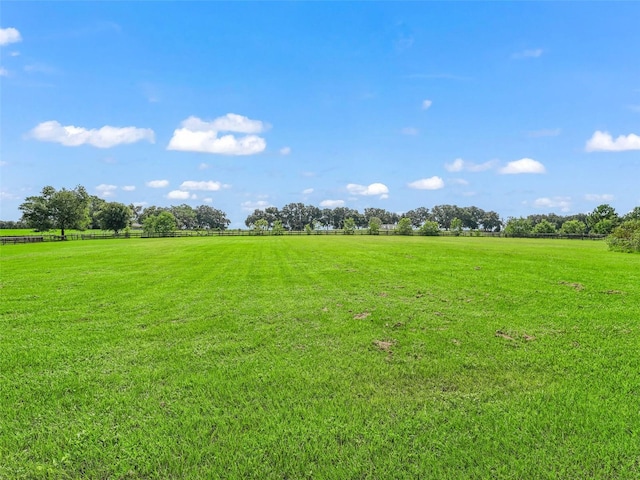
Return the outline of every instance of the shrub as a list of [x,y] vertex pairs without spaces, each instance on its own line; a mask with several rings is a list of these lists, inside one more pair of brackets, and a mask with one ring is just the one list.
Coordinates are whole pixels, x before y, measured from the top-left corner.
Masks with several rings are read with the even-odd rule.
[[624,222],[612,232],[612,234],[607,237],[607,242],[610,250],[625,252],[640,252],[640,220],[630,220]]
[[525,237],[529,235],[533,229],[532,224],[529,219],[519,218],[509,218],[506,224],[504,231],[505,236],[510,237]]
[[585,233],[586,227],[585,223],[579,220],[573,219],[575,220],[569,220],[563,223],[561,229],[561,233],[565,234],[574,235],[580,235]]
[[460,236],[463,230],[463,221],[460,219],[456,217],[457,218],[453,218],[450,225],[450,229],[454,236]]
[[425,221],[423,225],[419,228],[418,233],[425,236],[435,236],[439,235],[440,231],[438,222],[432,221]]
[[278,236],[283,235],[284,231],[284,228],[281,220],[276,220],[273,225],[272,232],[272,234]]
[[355,220],[354,219],[349,217],[344,220],[343,229],[343,233],[346,235],[350,235],[354,234],[356,226]]
[[413,233],[413,228],[411,223],[411,219],[407,217],[403,217],[405,218],[401,218],[397,225],[395,229],[395,233],[401,235],[412,235]]
[[533,231],[533,233],[538,234],[552,234],[556,233],[556,228],[553,224],[546,220],[543,220],[534,226]]
[[382,222],[379,218],[375,217],[372,217],[369,221],[369,226],[368,233],[371,235],[379,235],[380,228],[382,224]]

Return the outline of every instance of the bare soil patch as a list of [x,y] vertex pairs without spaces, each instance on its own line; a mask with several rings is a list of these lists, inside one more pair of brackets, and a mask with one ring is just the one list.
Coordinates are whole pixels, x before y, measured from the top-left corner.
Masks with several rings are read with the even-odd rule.
[[576,282],[570,282],[560,281],[559,284],[569,286],[573,288],[578,291],[580,291],[584,289],[584,285],[580,283]]

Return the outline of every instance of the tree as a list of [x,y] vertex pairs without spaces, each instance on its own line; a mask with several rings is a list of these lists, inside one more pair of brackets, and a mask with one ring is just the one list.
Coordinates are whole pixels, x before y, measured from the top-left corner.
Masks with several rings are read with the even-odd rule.
[[494,231],[499,232],[502,226],[502,222],[500,218],[498,213],[494,211],[489,211],[484,213],[484,214],[480,220],[480,224],[482,225],[483,230],[488,231]]
[[[591,233],[602,233],[606,234],[610,233],[619,222],[619,218],[613,207],[608,204],[603,204],[596,207],[586,218],[586,223]],[[596,229],[596,225],[604,220],[608,221],[603,223]]]
[[552,234],[556,233],[556,226],[547,220],[543,220],[534,226],[532,232],[535,234]]
[[143,207],[140,205],[136,205],[132,203],[128,205],[128,206],[132,213],[132,220],[131,218],[132,223],[139,224],[141,223],[140,217],[142,213]]
[[474,206],[468,207],[463,207],[460,212],[460,217],[459,217],[462,221],[462,226],[469,229],[474,230],[478,229],[479,225],[480,225],[485,214],[485,211],[479,208]]
[[640,206],[636,206],[633,210],[626,214],[623,218],[624,221],[635,220],[640,220]]
[[101,229],[99,216],[101,211],[108,202],[104,199],[94,195],[89,195],[89,214],[90,222],[88,226],[91,229]]
[[417,228],[421,226],[425,222],[431,219],[431,217],[429,213],[429,209],[425,207],[420,207],[407,211],[403,216],[410,218],[413,227]]
[[582,235],[586,230],[586,225],[582,221],[578,220],[568,220],[563,223],[560,231],[564,234],[571,235]]
[[26,198],[24,202],[18,208],[23,212],[22,219],[28,227],[38,231],[47,231],[53,228],[53,220],[50,213],[49,205],[52,195],[56,192],[53,187],[47,186],[43,188],[40,196],[31,196]]
[[61,236],[65,239],[65,230],[73,228],[84,229],[89,222],[89,196],[83,186],[78,186],[72,190],[63,189],[56,191],[52,186],[45,186],[42,191],[40,196],[27,197],[22,205],[18,208],[23,211],[23,219],[30,227],[41,231],[56,228],[61,229]]
[[459,236],[462,232],[463,228],[463,221],[456,217],[451,220],[450,227],[450,229],[453,233],[455,236]]
[[433,221],[425,221],[420,227],[418,231],[419,235],[431,236],[435,236],[439,235],[440,230],[437,222]]
[[196,219],[196,227],[204,229],[211,229],[226,230],[231,221],[227,218],[225,212],[206,205],[200,205],[195,209]]
[[382,224],[382,222],[379,218],[375,217],[372,217],[369,219],[368,232],[371,235],[379,235],[380,228]]
[[533,227],[530,220],[523,218],[519,217],[519,218],[510,217],[507,221],[506,225],[504,230],[505,236],[514,237],[521,237],[528,236],[532,231]]
[[354,234],[356,226],[355,222],[353,218],[349,217],[344,220],[343,226],[344,234],[349,235]]
[[285,230],[281,220],[275,220],[273,224],[273,230],[272,228],[273,235],[277,235],[278,236],[283,235],[284,231]]
[[264,231],[268,230],[268,222],[263,218],[256,220],[253,224],[253,229],[255,234],[258,235],[262,235]]
[[167,211],[167,209],[163,207],[158,207],[154,205],[147,207],[139,214],[138,218],[138,222],[144,226],[146,219],[151,216],[156,216],[163,211]]
[[413,235],[413,229],[412,224],[410,218],[404,217],[399,220],[395,229],[395,233],[401,235]]
[[603,235],[607,235],[611,233],[616,226],[616,222],[613,220],[608,218],[604,218],[596,223],[596,224],[591,227],[590,233]]
[[173,214],[168,211],[162,211],[156,215],[152,215],[147,217],[144,222],[143,227],[145,233],[158,234],[166,234],[174,231],[177,227],[177,222]]
[[197,216],[195,210],[190,206],[186,204],[182,204],[178,206],[172,206],[168,209],[174,216],[176,220],[178,229],[186,230],[190,230],[195,228],[197,224]]
[[100,226],[104,230],[113,230],[116,235],[117,235],[119,231],[129,226],[132,215],[130,208],[121,203],[113,202],[105,203],[105,204],[97,216]]
[[253,213],[248,216],[245,220],[245,226],[250,227],[254,226],[257,221],[261,219],[265,219],[266,220],[264,211],[259,209],[255,209]]
[[450,205],[437,205],[432,208],[431,213],[435,221],[437,221],[442,229],[449,230],[451,222],[454,218],[462,216],[459,214],[460,208],[456,206]]
[[607,242],[611,250],[626,252],[630,253],[635,252],[640,252],[640,219],[633,219],[624,222],[613,231],[611,235],[607,238]]

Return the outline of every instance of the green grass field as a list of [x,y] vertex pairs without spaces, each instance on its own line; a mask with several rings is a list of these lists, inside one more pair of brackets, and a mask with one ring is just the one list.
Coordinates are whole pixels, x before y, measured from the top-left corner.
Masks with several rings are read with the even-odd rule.
[[467,478],[639,479],[640,475],[640,256],[608,252],[605,242],[485,238],[304,236],[300,237],[228,237],[70,242],[2,246],[1,250],[0,389],[0,478],[236,478],[240,479]]

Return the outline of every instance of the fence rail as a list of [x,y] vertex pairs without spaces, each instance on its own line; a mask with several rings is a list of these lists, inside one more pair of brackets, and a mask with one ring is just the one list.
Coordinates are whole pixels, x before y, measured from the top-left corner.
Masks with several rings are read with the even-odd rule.
[[[352,232],[331,229],[329,230],[315,230],[311,232],[303,231],[287,231],[275,233],[270,230],[256,232],[252,230],[227,230],[221,231],[213,230],[191,231],[178,231],[163,233],[147,233],[140,231],[127,232],[118,234],[110,233],[74,233],[63,236],[59,235],[46,235],[0,236],[0,245],[11,244],[33,243],[70,240],[128,239],[133,238],[170,238],[224,236],[276,236],[281,235],[285,236],[324,235],[370,235],[366,229],[356,230]],[[592,235],[580,234],[576,235],[562,234],[532,234],[523,236],[517,238],[536,238],[559,239],[590,240],[603,240],[607,235]],[[437,236],[488,237],[505,237],[504,232],[466,231],[462,232],[440,231]],[[391,236],[397,234],[392,230],[382,230],[377,235],[382,236]],[[418,232],[413,232],[413,236],[419,236]]]

